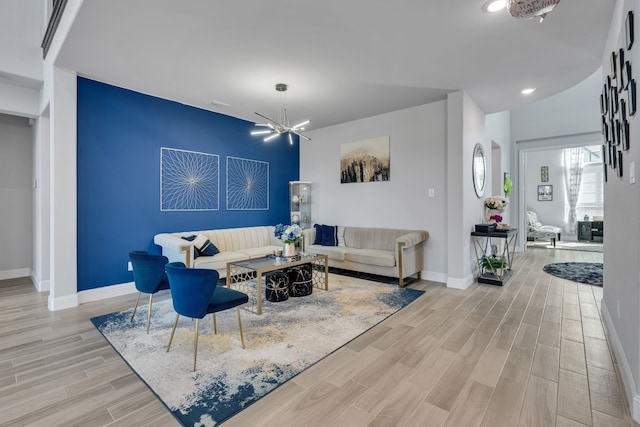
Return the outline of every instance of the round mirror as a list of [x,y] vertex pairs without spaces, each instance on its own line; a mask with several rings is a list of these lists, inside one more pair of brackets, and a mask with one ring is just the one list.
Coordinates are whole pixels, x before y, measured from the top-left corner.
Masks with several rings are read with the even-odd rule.
[[486,164],[485,155],[481,144],[477,143],[474,149],[472,165],[472,172],[475,191],[478,198],[482,197],[484,193],[486,178]]

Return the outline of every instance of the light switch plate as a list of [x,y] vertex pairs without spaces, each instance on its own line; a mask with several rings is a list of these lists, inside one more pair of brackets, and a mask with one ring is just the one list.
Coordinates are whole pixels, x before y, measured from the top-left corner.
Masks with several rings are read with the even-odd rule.
[[634,184],[636,180],[636,174],[635,161],[632,161],[630,164],[629,171],[630,169],[630,175],[629,180],[630,184]]
[[435,197],[435,189],[433,188],[429,188],[428,191],[428,197],[432,198]]

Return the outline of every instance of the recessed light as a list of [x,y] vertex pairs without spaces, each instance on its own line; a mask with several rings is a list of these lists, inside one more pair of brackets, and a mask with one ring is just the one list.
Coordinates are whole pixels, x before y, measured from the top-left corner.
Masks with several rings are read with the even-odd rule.
[[485,4],[484,9],[486,12],[493,13],[497,12],[505,8],[508,1],[504,0],[491,0],[486,3]]
[[522,90],[521,93],[525,95],[528,95],[532,93],[537,89],[535,88],[526,88]]

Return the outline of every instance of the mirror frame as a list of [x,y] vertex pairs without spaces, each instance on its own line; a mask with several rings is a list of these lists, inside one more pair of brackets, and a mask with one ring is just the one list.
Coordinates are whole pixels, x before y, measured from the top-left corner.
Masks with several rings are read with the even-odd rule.
[[[484,194],[485,189],[486,185],[486,159],[484,151],[482,145],[479,143],[477,143],[474,148],[473,152],[472,165],[472,173],[473,181],[475,192],[478,198],[481,198]],[[478,164],[476,163],[476,159],[481,159],[482,165],[482,170],[478,169]]]

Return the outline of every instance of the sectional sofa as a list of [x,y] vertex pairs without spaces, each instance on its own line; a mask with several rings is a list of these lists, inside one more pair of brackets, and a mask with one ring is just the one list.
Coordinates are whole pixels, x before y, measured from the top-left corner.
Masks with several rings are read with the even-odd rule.
[[[422,230],[406,230],[386,228],[348,227],[326,227],[332,228],[335,233],[335,239],[331,242],[325,241],[315,245],[316,233],[315,228],[304,230],[303,249],[308,252],[327,255],[329,266],[350,270],[398,278],[400,286],[404,286],[404,279],[415,274],[419,279],[423,264],[423,243],[429,236],[427,232]],[[189,267],[214,269],[218,271],[221,278],[226,277],[226,264],[229,262],[264,257],[283,247],[283,242],[274,237],[274,226],[251,227],[155,234],[154,243],[162,247],[162,252],[171,262],[180,261]],[[203,255],[196,247],[205,251]],[[330,246],[325,243],[334,244]]]

